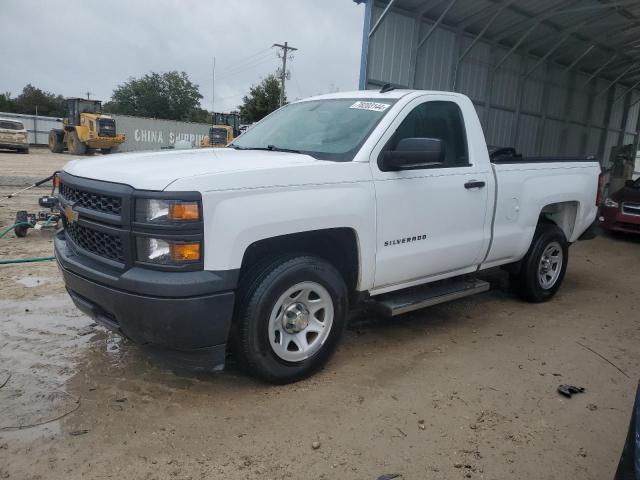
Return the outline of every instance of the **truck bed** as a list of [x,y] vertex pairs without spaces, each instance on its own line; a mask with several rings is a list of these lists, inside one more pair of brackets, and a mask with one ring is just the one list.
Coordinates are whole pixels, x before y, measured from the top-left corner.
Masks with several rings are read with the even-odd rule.
[[599,162],[594,156],[524,156],[516,152],[515,148],[507,147],[505,148],[489,148],[489,154],[491,163],[496,164],[513,164],[536,163],[551,163],[566,162],[570,163],[577,162]]

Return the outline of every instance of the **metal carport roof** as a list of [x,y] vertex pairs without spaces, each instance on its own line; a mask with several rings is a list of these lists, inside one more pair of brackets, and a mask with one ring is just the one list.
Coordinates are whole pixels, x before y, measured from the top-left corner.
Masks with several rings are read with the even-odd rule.
[[[564,142],[553,130],[561,129],[572,144],[563,153],[593,153],[605,158],[612,146],[638,142],[638,119],[640,112],[640,45],[640,0],[353,0],[357,3],[366,3],[360,81],[360,88],[371,88],[387,82],[406,87],[462,91],[471,97],[479,111],[485,130],[491,130],[491,142],[521,144],[523,151],[550,150]],[[525,138],[531,128],[538,131]]]

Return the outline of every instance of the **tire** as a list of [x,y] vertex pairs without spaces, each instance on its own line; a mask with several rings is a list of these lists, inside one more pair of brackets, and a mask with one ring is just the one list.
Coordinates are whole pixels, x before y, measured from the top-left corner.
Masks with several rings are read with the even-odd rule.
[[64,149],[63,137],[64,135],[62,131],[58,130],[50,130],[48,140],[48,145],[51,152],[56,153],[62,153]]
[[85,144],[80,141],[76,131],[74,130],[67,133],[68,141],[68,150],[70,154],[77,155],[85,155],[87,149]]
[[564,278],[568,262],[568,245],[563,231],[554,224],[541,223],[536,230],[529,250],[522,261],[519,271],[512,275],[512,287],[521,298],[532,303],[540,303],[550,300],[556,293],[560,287]]
[[[16,213],[15,222],[16,224],[21,223],[29,223],[27,211],[19,211]],[[28,231],[29,227],[24,225],[14,227],[14,232],[16,236],[21,238],[26,236]]]
[[103,155],[107,155],[111,153],[111,148],[103,148],[99,150]]
[[[250,375],[271,383],[282,384],[294,382],[310,376],[324,366],[337,346],[345,326],[348,312],[348,291],[342,276],[331,264],[318,257],[289,255],[270,259],[249,271],[240,281],[231,343],[240,365]],[[290,319],[285,326],[285,316]]]
[[29,154],[29,148],[25,148],[23,149],[22,150],[21,148],[20,153],[25,154]]

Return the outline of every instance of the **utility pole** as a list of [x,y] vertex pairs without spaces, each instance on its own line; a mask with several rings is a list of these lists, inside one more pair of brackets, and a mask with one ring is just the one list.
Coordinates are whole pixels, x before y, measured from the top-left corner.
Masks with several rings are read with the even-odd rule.
[[215,72],[216,58],[214,55],[213,60],[212,81],[212,119],[215,111]]
[[280,102],[280,107],[282,107],[284,103],[285,93],[285,84],[287,72],[286,69],[286,64],[289,51],[295,51],[299,49],[292,47],[288,45],[288,42],[285,42],[284,45],[280,44],[275,44],[272,46],[282,49],[282,58],[283,62],[281,74],[281,83]]

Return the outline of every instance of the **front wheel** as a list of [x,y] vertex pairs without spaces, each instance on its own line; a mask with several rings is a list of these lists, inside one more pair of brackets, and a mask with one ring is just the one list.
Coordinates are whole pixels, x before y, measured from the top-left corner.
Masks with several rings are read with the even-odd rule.
[[239,361],[248,373],[268,382],[284,384],[296,381],[309,376],[324,366],[335,349],[345,325],[348,311],[348,297],[346,285],[339,272],[330,264],[321,258],[309,256],[285,256],[271,261],[255,269],[243,278],[240,285],[233,338],[234,350],[239,357]]
[[544,223],[538,226],[530,247],[522,262],[520,270],[512,276],[512,285],[517,294],[526,301],[537,303],[544,302],[552,298],[560,287],[565,275],[568,261],[568,246],[566,238],[562,230],[555,225]]

